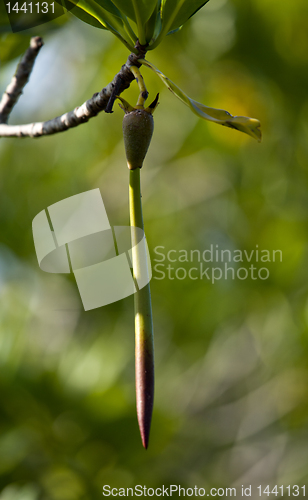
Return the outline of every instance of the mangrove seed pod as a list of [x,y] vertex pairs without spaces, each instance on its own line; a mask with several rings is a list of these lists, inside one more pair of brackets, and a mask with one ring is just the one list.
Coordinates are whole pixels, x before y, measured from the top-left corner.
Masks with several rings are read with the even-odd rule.
[[154,124],[152,113],[144,109],[133,109],[135,110],[125,113],[123,120],[123,132],[126,155],[128,167],[131,171],[137,168],[141,168],[148,149],[153,134]]

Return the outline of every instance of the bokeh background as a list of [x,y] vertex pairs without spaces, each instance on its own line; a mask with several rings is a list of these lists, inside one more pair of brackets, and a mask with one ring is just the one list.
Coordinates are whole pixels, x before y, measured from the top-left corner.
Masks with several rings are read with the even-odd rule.
[[[160,104],[155,114],[155,131],[142,176],[145,228],[153,262],[156,245],[168,250],[206,250],[212,245],[231,250],[281,249],[283,260],[265,263],[270,273],[268,280],[223,279],[212,284],[207,280],[159,279],[154,269],[151,283],[155,332],[156,368],[155,405],[149,450],[142,449],[135,412],[134,373],[134,322],[132,297],[93,311],[84,312],[73,276],[46,274],[38,268],[31,231],[32,218],[44,208],[67,197],[99,186],[112,225],[128,224],[128,176],[121,133],[122,112],[116,104],[113,115],[101,114],[86,124],[59,135],[38,139],[0,139],[0,500],[77,500],[102,498],[103,485],[122,487],[171,485],[209,488],[253,485],[252,498],[258,498],[256,485],[304,485],[308,477],[308,220],[307,170],[308,144],[308,0],[212,0],[177,33],[169,37],[147,58],[196,100],[238,114],[260,118],[264,137],[261,144],[239,132],[200,120],[168,91],[154,73],[142,69],[151,98],[160,92]],[[33,34],[45,37],[31,80],[11,117],[11,123],[45,120],[74,108],[108,83],[128,57],[125,47],[109,33],[90,27],[69,15],[31,31],[2,36],[0,88],[3,92],[15,69],[18,56]],[[123,96],[133,103],[138,97],[137,85],[133,85]],[[192,267],[192,263],[173,263],[173,267]],[[248,262],[233,265],[248,267]]]

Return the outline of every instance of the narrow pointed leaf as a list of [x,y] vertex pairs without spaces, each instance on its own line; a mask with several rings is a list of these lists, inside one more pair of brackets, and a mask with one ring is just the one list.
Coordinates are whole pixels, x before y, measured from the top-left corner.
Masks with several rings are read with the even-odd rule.
[[181,26],[193,15],[210,0],[162,0],[161,11],[161,15],[163,26],[163,30],[165,34],[178,28]]
[[[161,31],[162,27],[161,19],[160,14],[160,6],[159,2],[158,2],[152,14],[145,25],[145,32],[146,42],[150,44],[150,43],[156,39]],[[149,47],[150,51],[151,47]]]
[[112,14],[101,6],[101,5],[94,0],[71,0],[76,6],[72,13],[78,17],[76,12],[77,8],[80,9],[101,23],[104,28],[109,30],[115,35],[131,50],[133,50],[134,44],[130,36],[125,29],[123,20],[117,16]]
[[71,3],[74,3],[76,7],[74,8],[72,12],[74,15],[78,8],[79,9],[98,21],[105,29],[108,29],[108,26],[103,17],[103,14],[101,10],[101,7],[93,1],[91,0],[71,0]]
[[137,24],[138,32],[138,38],[141,45],[146,45],[146,32],[145,25],[151,16],[157,4],[157,0],[113,0],[113,2],[119,9],[122,12],[129,18],[133,20]]
[[249,135],[261,142],[261,133],[259,120],[252,118],[240,116],[234,116],[225,110],[208,107],[192,99],[167,77],[157,69],[154,65],[143,59],[139,59],[139,62],[153,70],[161,79],[171,92],[185,104],[197,115],[202,118],[231,128],[236,129]]
[[176,33],[182,29],[183,25],[179,27],[168,32],[167,35],[170,35]]
[[108,29],[104,26],[94,17],[83,10],[77,6],[73,4],[67,0],[65,0],[64,4],[67,9],[76,17],[82,21],[92,26],[102,29]]
[[101,7],[105,9],[110,13],[115,16],[119,18],[122,18],[122,15],[120,10],[116,7],[115,2],[113,2],[110,0],[95,0]]
[[[104,20],[118,32],[127,42],[131,41],[134,46],[136,44],[137,38],[128,22],[128,21],[124,13],[121,12],[111,0],[94,0],[94,3],[98,4],[104,11]],[[80,4],[74,1],[76,0],[70,0],[78,5]]]
[[157,5],[157,0],[113,0],[114,5],[122,12],[128,17],[138,24],[138,17],[142,23],[146,23],[148,21]]

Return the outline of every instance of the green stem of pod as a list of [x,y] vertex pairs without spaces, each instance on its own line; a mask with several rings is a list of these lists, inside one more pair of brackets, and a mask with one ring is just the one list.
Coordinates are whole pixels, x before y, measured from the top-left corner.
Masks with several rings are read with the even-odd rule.
[[[153,328],[151,298],[149,282],[146,286],[136,292],[134,296],[135,312],[135,366],[136,388],[136,400],[138,421],[141,437],[144,448],[148,447],[149,438],[153,407],[154,395],[154,351]],[[129,185],[130,222],[131,226],[138,227],[144,230],[141,198],[140,175],[140,167],[129,171],[130,178]],[[132,247],[133,273],[136,281],[141,272],[140,263],[143,259],[139,252],[146,252],[146,249],[138,246],[137,236],[132,229]]]

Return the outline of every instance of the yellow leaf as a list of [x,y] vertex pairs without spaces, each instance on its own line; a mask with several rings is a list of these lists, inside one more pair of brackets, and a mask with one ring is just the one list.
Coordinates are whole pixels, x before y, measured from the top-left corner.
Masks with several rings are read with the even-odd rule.
[[238,130],[247,134],[258,140],[260,142],[262,137],[259,120],[252,118],[241,116],[234,116],[225,110],[208,107],[192,99],[185,93],[173,82],[149,62],[144,59],[139,59],[139,62],[153,70],[157,74],[172,93],[192,110],[195,114],[204,119]]

